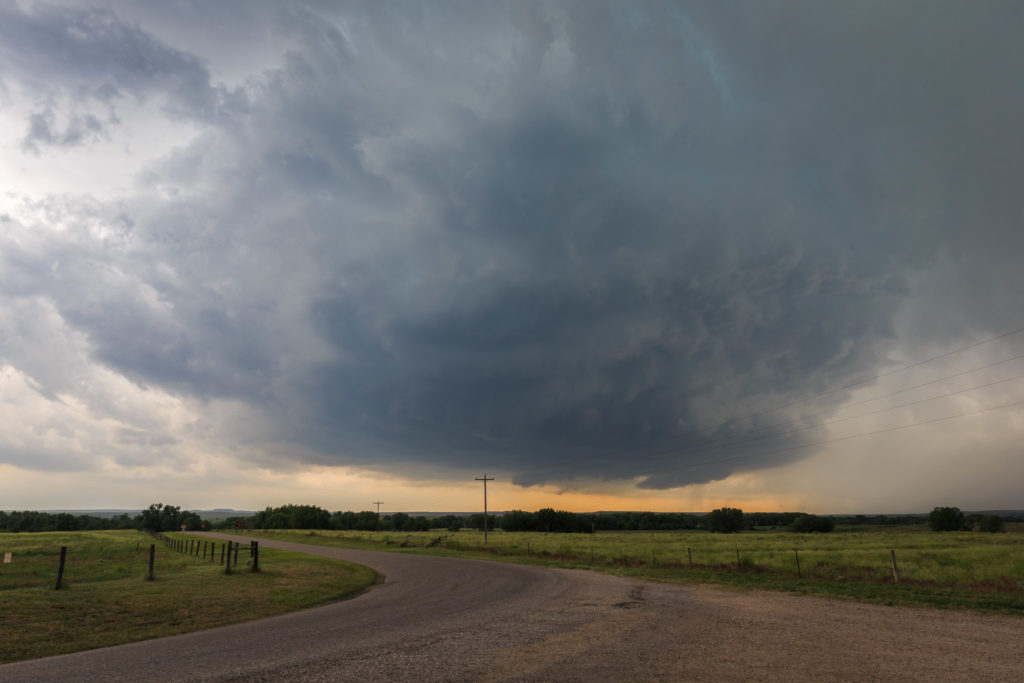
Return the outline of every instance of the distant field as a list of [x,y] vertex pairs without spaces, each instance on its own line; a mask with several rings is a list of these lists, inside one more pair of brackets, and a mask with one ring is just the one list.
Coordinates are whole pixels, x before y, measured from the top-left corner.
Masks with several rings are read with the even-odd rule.
[[[146,581],[150,536],[137,531],[97,531],[11,534],[0,532],[0,557],[11,551],[13,562],[0,565],[0,663],[9,662],[187,632],[264,617],[345,598],[366,588],[375,580],[375,573],[366,567],[297,553],[260,549],[261,573],[246,572],[244,555],[236,572],[226,576],[220,563],[179,553],[157,544],[153,581]],[[61,545],[68,547],[62,590],[54,590]],[[188,534],[168,534],[173,537],[188,538]]]
[[[411,552],[483,557],[507,561],[596,570],[673,582],[709,582],[847,598],[881,603],[963,607],[1024,614],[1024,524],[1007,524],[1008,533],[931,532],[922,527],[848,527],[829,534],[797,534],[774,531],[759,531],[728,535],[703,532],[600,532],[596,534],[559,534],[490,532],[487,546],[483,546],[483,533],[474,531],[401,533],[338,531],[253,531],[248,534],[311,543]],[[899,583],[894,582],[891,551],[895,551]],[[429,550],[422,546],[439,537],[443,541]]]

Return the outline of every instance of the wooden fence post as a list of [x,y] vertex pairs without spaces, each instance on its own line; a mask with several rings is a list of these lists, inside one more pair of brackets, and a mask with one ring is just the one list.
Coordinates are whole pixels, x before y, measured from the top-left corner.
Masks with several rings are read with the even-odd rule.
[[234,547],[234,563],[237,568],[238,562],[239,542],[235,542]]
[[799,558],[798,551],[797,549],[794,549],[794,553],[796,558],[796,562],[798,571],[798,578],[802,578],[802,574],[800,564]]
[[149,554],[148,573],[147,580],[152,581],[154,578],[154,566],[155,548],[155,544],[151,544],[150,547]]
[[737,568],[739,569],[741,565],[740,564],[740,557],[739,553],[738,548],[736,548]]
[[221,549],[220,564],[222,565],[224,564],[225,550],[225,544],[223,543],[222,542]]
[[894,579],[894,583],[899,583],[899,577],[898,570],[896,562],[894,549],[891,552],[892,567]]
[[252,565],[252,571],[257,574],[260,571],[259,566],[259,556],[258,541],[253,540],[251,545]]
[[61,587],[66,558],[67,546],[62,546],[60,550],[60,554],[58,572],[55,586],[55,590],[59,590]]
[[691,570],[693,569],[692,552],[691,548],[689,546],[687,549],[688,555],[689,567]]

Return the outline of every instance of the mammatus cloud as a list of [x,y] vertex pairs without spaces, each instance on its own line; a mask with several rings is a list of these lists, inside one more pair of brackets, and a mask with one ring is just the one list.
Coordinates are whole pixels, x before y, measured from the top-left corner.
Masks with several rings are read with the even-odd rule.
[[[213,81],[224,46],[202,47],[134,10],[130,22],[114,10],[7,5],[0,12],[0,50],[6,87],[22,92],[22,131],[3,143],[43,159],[125,134],[127,101],[158,101],[164,116],[191,126],[169,153],[136,169],[136,185],[115,199],[58,194],[14,198],[0,238],[0,294],[6,311],[0,358],[50,403],[69,396],[88,404],[95,420],[112,420],[107,438],[126,458],[236,439],[265,467],[304,462],[423,471],[474,468],[490,462],[524,484],[624,478],[654,489],[706,482],[807,457],[821,433],[806,430],[754,441],[785,417],[811,429],[851,396],[836,389],[877,374],[892,358],[961,345],[1011,327],[1020,317],[1010,292],[1024,284],[1015,256],[1023,250],[1015,160],[1021,158],[1019,54],[1001,42],[1014,18],[954,4],[927,13],[883,5],[717,7],[587,3],[469,6],[237,7],[267,61],[231,88]],[[216,438],[163,417],[164,400],[244,409],[250,418],[220,424]],[[107,373],[161,399],[141,414],[125,415],[114,400],[69,381],[74,374]],[[32,439],[0,451],[5,461],[31,467]],[[44,312],[48,330],[25,327]],[[183,10],[201,18],[202,4]]]

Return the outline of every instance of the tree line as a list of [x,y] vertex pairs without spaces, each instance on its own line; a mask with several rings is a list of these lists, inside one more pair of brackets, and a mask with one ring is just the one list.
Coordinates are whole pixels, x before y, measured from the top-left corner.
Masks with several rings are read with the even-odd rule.
[[77,515],[63,512],[53,513],[34,511],[16,511],[8,512],[0,511],[0,531],[17,533],[24,532],[79,531],[136,529],[156,532],[180,530],[184,526],[186,530],[192,531],[211,528],[210,524],[206,522],[196,513],[182,510],[179,506],[173,506],[156,503],[134,516],[124,513],[108,518],[85,514]]
[[[731,508],[723,508],[707,514],[693,513],[617,512],[576,513],[545,507],[534,512],[515,510],[499,515],[487,515],[487,529],[511,532],[588,533],[599,531],[640,531],[705,530],[721,532],[740,531],[756,527],[787,528],[796,523],[800,531],[831,531],[835,524],[832,519],[799,513],[747,513]],[[374,511],[351,512],[333,512],[311,505],[287,505],[278,507],[269,507],[244,521],[249,529],[307,529],[381,531],[424,531],[432,529],[447,529],[453,532],[463,528],[480,530],[484,529],[484,514],[478,513],[469,515],[411,516],[401,512],[378,516]],[[225,527],[233,523],[229,520],[224,520]]]
[[75,515],[68,513],[52,513],[33,511],[14,511],[8,512],[0,511],[0,531],[11,532],[33,532],[132,529],[138,528],[137,517],[131,518],[125,513],[112,518],[103,518],[87,514]]
[[988,515],[974,514],[967,515],[956,507],[939,506],[934,508],[927,518],[928,525],[934,531],[962,531],[975,529],[982,532],[997,533],[1004,531],[1004,521],[1002,517],[992,514]]
[[427,531],[436,527],[438,520],[450,524],[447,518],[437,518],[429,519],[424,516],[413,517],[405,513],[399,512],[386,515],[379,515],[372,511],[363,511],[359,512],[345,511],[330,512],[320,507],[309,505],[286,505],[278,507],[268,507],[246,520],[246,525],[255,529],[309,529],[370,531],[374,530],[411,532],[416,531]]
[[[927,525],[934,531],[978,530],[988,532],[1004,531],[1004,521],[1013,520],[995,515],[965,514],[957,507],[937,507],[928,515],[882,515],[818,516],[800,512],[744,513],[741,509],[724,507],[705,513],[605,512],[577,513],[546,508],[531,512],[515,510],[487,517],[487,529],[513,532],[588,533],[599,531],[647,531],[702,530],[719,533],[734,533],[759,528],[782,529],[800,533],[833,531],[836,525]],[[154,532],[232,528],[271,529],[305,529],[409,532],[442,529],[457,531],[464,528],[483,530],[484,514],[461,515],[413,516],[401,512],[379,515],[373,511],[331,511],[312,505],[288,505],[269,507],[249,517],[237,516],[210,522],[178,506],[154,503],[133,518],[124,513],[109,519],[88,515],[26,511],[0,512],[0,531],[19,532],[137,529]]]

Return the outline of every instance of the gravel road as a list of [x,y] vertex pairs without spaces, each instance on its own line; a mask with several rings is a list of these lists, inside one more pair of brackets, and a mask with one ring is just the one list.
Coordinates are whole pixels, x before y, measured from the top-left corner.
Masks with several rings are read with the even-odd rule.
[[204,680],[227,681],[443,681],[935,680],[1024,681],[1024,619],[929,609],[888,607],[762,592],[737,593],[712,587],[664,585],[582,571],[537,568],[493,562],[331,548],[261,540],[261,547],[297,550],[366,564],[386,576],[386,581],[352,600],[300,612],[191,634],[1,666],[0,681],[145,681]]

